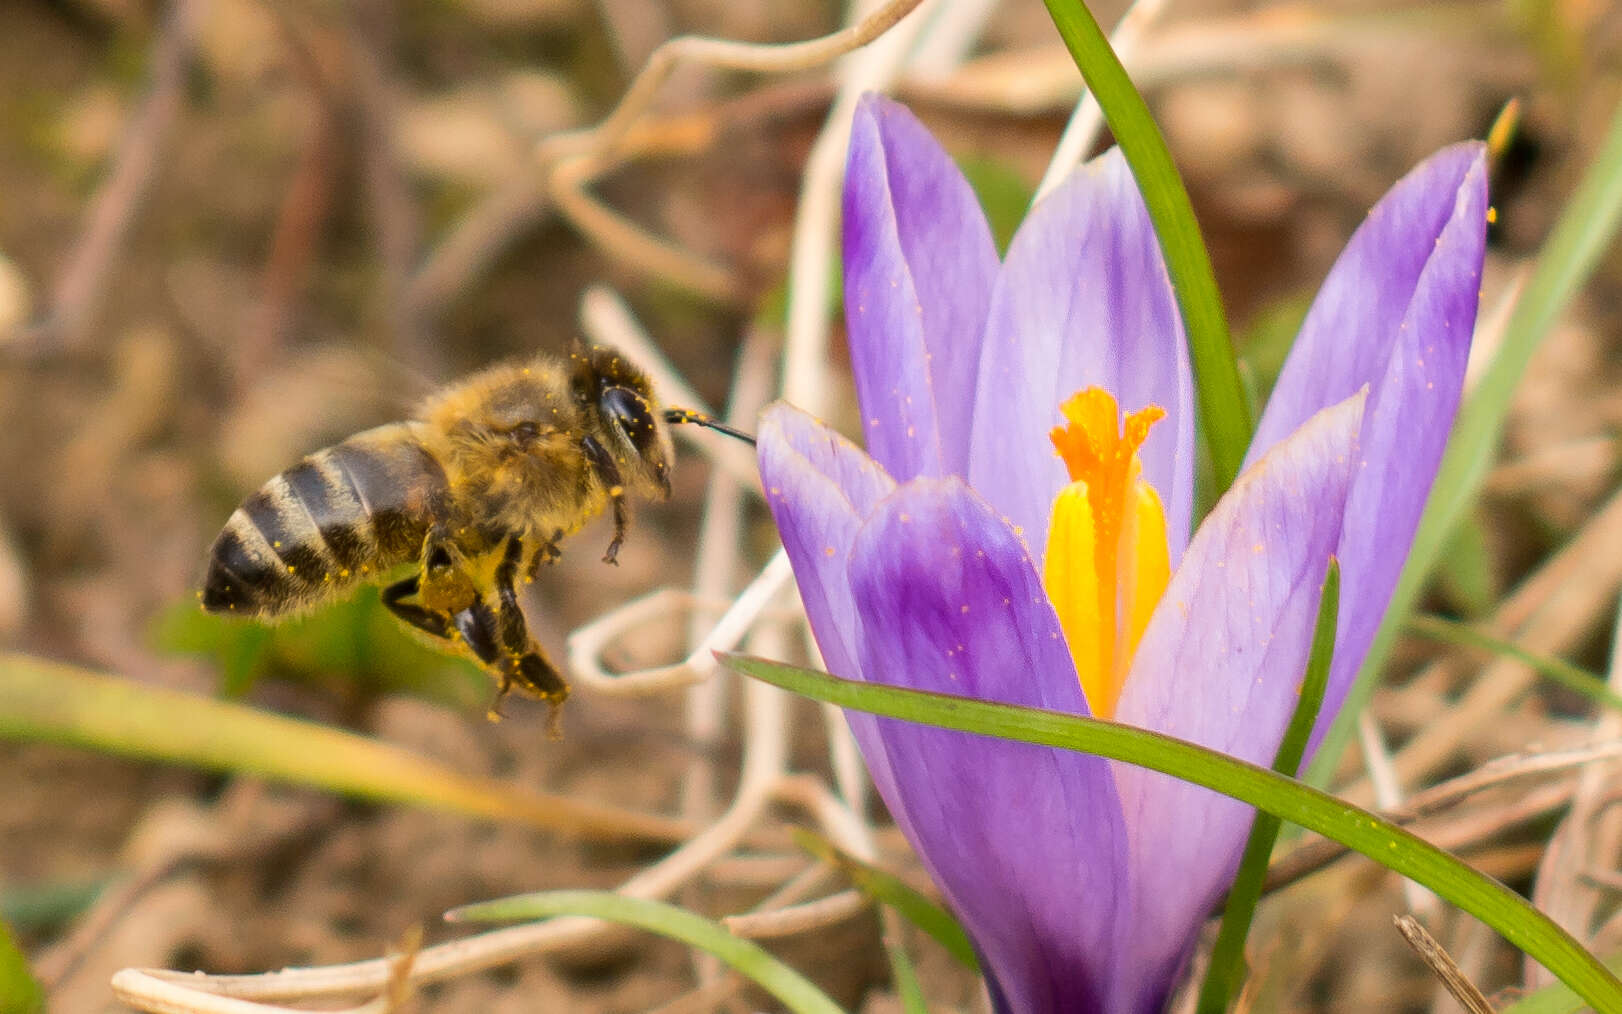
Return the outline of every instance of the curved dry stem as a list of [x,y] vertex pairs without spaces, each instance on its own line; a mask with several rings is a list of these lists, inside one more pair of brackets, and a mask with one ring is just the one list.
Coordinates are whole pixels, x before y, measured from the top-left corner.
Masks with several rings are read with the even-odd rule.
[[[1364,711],[1358,718],[1358,731],[1365,765],[1378,802],[1382,809],[1388,812],[1401,807],[1403,794],[1383,735],[1372,712]],[[1403,878],[1401,886],[1409,913],[1428,919],[1435,919],[1441,910],[1441,900],[1433,893],[1414,881]]]
[[[1499,633],[1497,618],[1489,626],[1497,636],[1509,636],[1529,651],[1555,654],[1575,644],[1607,616],[1622,583],[1622,495],[1614,496],[1546,566],[1525,583],[1536,583],[1543,594],[1519,629]],[[1450,762],[1473,732],[1499,719],[1505,709],[1536,679],[1531,669],[1514,659],[1499,659],[1488,666],[1472,683],[1470,689],[1443,713],[1416,733],[1394,756],[1397,774],[1403,782],[1416,783]],[[1557,586],[1546,587],[1540,576],[1555,569],[1567,574]],[[1361,785],[1342,793],[1356,801],[1361,794]],[[1521,604],[1519,591],[1501,609]]]
[[538,145],[538,154],[543,161],[587,153],[605,155],[613,151],[633,123],[651,103],[659,88],[681,62],[692,62],[719,69],[774,73],[789,73],[822,66],[877,39],[918,7],[923,0],[890,0],[866,18],[839,31],[814,39],[792,44],[760,44],[697,36],[682,36],[663,43],[652,54],[614,110],[594,128],[549,137]]
[[[1495,805],[1486,808],[1490,817],[1489,827],[1466,830],[1462,839],[1466,842],[1566,804],[1575,790],[1574,769],[1622,758],[1622,741],[1607,741],[1572,749],[1534,754],[1519,754],[1496,759],[1466,774],[1410,796],[1401,808],[1381,813],[1382,817],[1407,827],[1481,793],[1521,779],[1552,775],[1563,776],[1562,780],[1524,792],[1513,807]],[[1294,882],[1348,854],[1340,843],[1325,839],[1311,839],[1277,858],[1268,869],[1267,889],[1271,891]],[[1460,839],[1456,833],[1430,830],[1427,822],[1424,838],[1449,849]],[[1474,818],[1467,817],[1454,823],[1471,824]]]
[[871,906],[871,900],[855,889],[848,889],[812,901],[773,910],[724,917],[721,922],[734,935],[751,939],[767,939],[787,937],[820,930],[853,917]]
[[[1587,764],[1577,779],[1569,812],[1555,830],[1540,861],[1533,893],[1533,902],[1588,944],[1593,944],[1611,905],[1611,891],[1586,875],[1591,871],[1610,867],[1622,838],[1622,811],[1615,807],[1616,763]],[[1622,714],[1610,709],[1601,709],[1592,726],[1595,736],[1614,742],[1622,730]],[[1622,689],[1622,624],[1613,631],[1608,684],[1612,690]],[[1528,985],[1542,987],[1556,980],[1533,961],[1523,965],[1523,976]]]
[[745,290],[732,271],[651,233],[634,224],[591,196],[585,186],[595,174],[595,165],[591,159],[570,159],[559,164],[551,176],[549,192],[559,212],[606,253],[637,269],[718,303],[737,304],[743,300]]
[[677,592],[667,598],[668,589],[632,603],[572,632],[566,644],[571,674],[581,686],[606,695],[639,696],[691,686],[712,678],[721,668],[714,653],[733,650],[793,576],[785,553],[780,550],[723,614],[696,648],[681,663],[623,674],[611,673],[601,660],[606,646],[629,630],[656,616],[668,616],[673,602],[682,600],[684,593]]
[[186,72],[207,7],[203,0],[182,0],[172,5],[153,44],[149,59],[151,84],[137,111],[126,125],[107,174],[89,204],[83,228],[52,290],[49,321],[33,335],[40,345],[74,347],[89,339],[96,314],[109,293],[108,283],[119,260],[125,240],[146,204],[145,200],[166,164],[167,143],[184,108]]
[[[751,474],[746,480],[727,468],[716,468],[709,477],[696,547],[692,586],[696,595],[730,596],[734,590],[743,550],[745,491],[761,492],[750,457]],[[687,689],[685,704],[685,730],[697,752],[683,776],[681,813],[706,817],[718,809],[715,750],[722,739],[732,677],[720,674],[715,678]],[[760,327],[751,330],[736,363],[727,421],[743,429],[754,431],[757,417],[773,393],[775,344]],[[694,610],[689,620],[687,643],[690,650],[699,647],[724,611],[724,607],[711,611]],[[742,452],[746,449],[724,441],[728,450]]]

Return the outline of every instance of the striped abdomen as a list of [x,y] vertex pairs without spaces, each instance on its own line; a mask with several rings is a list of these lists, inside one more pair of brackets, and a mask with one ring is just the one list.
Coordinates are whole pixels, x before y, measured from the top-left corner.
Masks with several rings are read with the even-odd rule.
[[378,580],[391,568],[418,558],[431,520],[430,504],[446,487],[444,472],[417,438],[418,424],[395,423],[367,431],[315,453],[264,485],[233,513],[212,548],[201,597],[205,610],[252,616],[273,616],[319,603],[359,583]]

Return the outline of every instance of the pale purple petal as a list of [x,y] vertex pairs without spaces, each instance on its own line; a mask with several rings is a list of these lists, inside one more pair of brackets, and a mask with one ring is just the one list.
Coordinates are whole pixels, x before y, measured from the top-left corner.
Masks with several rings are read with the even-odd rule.
[[978,371],[978,346],[998,260],[988,225],[974,195],[960,172],[923,126],[903,106],[871,94],[858,105],[852,129],[844,201],[844,287],[849,344],[868,450],[897,479],[965,472],[970,421]]
[[[1340,533],[1347,495],[1358,467],[1357,435],[1366,399],[1361,393],[1316,416],[1243,475],[1200,526],[1143,636],[1117,708],[1116,720],[1194,742],[1255,763],[1270,764],[1298,699],[1325,574]],[[1212,791],[1137,767],[1116,764],[1115,773],[1130,836],[1132,924],[1119,948],[1120,959],[1139,974],[1116,977],[1122,989],[1109,1008],[1121,1012],[1159,1009],[1208,911],[1229,885],[1251,821],[1252,809]]]
[[[895,488],[894,482],[861,450],[800,410],[779,403],[763,413],[757,439],[760,471],[767,500],[795,574],[803,605],[828,671],[848,679],[862,679],[856,644],[862,630],[846,571],[854,535],[877,502]],[[847,717],[867,759],[874,783],[888,800],[896,794],[873,716],[847,711]],[[892,813],[903,830],[909,826],[904,810]]]
[[1333,268],[1310,311],[1259,426],[1249,457],[1252,461],[1320,407],[1369,386],[1369,398],[1359,445],[1366,463],[1351,493],[1345,531],[1337,551],[1343,568],[1343,602],[1332,674],[1314,745],[1336,713],[1367,652],[1407,554],[1456,413],[1476,314],[1485,240],[1487,204],[1485,148],[1477,142],[1445,148],[1401,180],[1371,212]]
[[1140,195],[1123,157],[1114,149],[1085,166],[1034,208],[1014,239],[995,288],[982,348],[968,471],[969,482],[1020,528],[1038,559],[1043,551],[1052,501],[1067,477],[1047,438],[1051,427],[1061,422],[1060,403],[1081,388],[1096,385],[1115,393],[1125,413],[1156,403],[1170,416],[1154,427],[1142,451],[1145,478],[1157,489],[1167,509],[1171,558],[1174,566],[1187,542],[1193,502],[1195,449],[1193,391],[1182,324],[1160,251]]
[[[1115,949],[1125,843],[1118,802],[1107,763],[1093,757],[888,720],[880,724],[891,770],[913,824],[912,842],[980,950],[1003,1009],[1033,1014],[1104,1009],[1108,969]],[[861,659],[868,680],[1085,714],[1085,703],[1053,611],[1020,539],[979,496],[956,480],[919,479],[886,498],[854,540],[850,579],[862,622]]]

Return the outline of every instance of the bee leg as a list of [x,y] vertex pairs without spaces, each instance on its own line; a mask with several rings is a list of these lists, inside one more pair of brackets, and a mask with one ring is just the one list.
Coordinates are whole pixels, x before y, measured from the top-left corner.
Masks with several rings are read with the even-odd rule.
[[543,565],[554,563],[561,558],[562,552],[559,545],[565,534],[562,528],[556,528],[550,538],[540,543],[530,561],[525,578],[526,583],[533,583]]
[[478,596],[477,588],[453,556],[450,534],[435,528],[425,538],[422,554],[422,569],[416,578],[418,601],[430,612],[453,616],[470,606]]
[[388,586],[381,594],[381,601],[397,618],[416,629],[442,639],[454,639],[457,635],[457,629],[448,615],[430,610],[421,606],[400,601],[418,594],[419,588],[419,578],[415,575]]
[[513,585],[524,554],[522,541],[515,537],[508,540],[503,557],[494,574],[498,598],[496,629],[506,656],[503,672],[503,695],[514,682],[550,704],[552,731],[556,735],[559,710],[569,691],[567,683],[531,636]]
[[497,693],[487,712],[487,718],[493,722],[501,719],[500,704],[511,688],[513,680],[508,666],[504,665],[497,633],[498,623],[496,617],[482,599],[478,598],[470,605],[456,614],[452,619],[457,633],[475,656],[498,681]]
[[617,465],[612,456],[593,436],[587,435],[581,442],[582,449],[606,489],[612,503],[615,529],[615,534],[603,558],[604,563],[617,564],[617,554],[625,539],[628,522],[624,485]]

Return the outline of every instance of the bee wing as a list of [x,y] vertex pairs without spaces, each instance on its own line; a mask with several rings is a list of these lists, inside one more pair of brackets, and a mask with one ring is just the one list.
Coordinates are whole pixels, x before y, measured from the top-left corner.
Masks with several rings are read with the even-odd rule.
[[276,363],[255,377],[221,423],[218,450],[221,467],[244,489],[252,489],[306,453],[381,423],[406,418],[421,395],[431,389],[431,384],[388,356],[351,346],[327,344],[290,351]]

